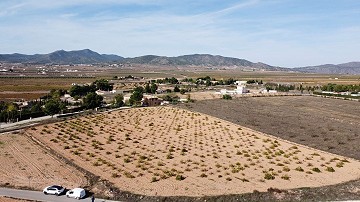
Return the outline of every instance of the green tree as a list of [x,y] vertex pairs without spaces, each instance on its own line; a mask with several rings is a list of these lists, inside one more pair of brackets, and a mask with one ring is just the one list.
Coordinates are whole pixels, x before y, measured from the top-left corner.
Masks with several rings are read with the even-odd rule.
[[150,88],[151,88],[151,93],[154,94],[155,94],[158,88],[158,86],[154,83],[153,82]]
[[177,85],[175,86],[173,91],[176,92],[180,92],[180,90],[178,86]]
[[108,82],[108,80],[104,79],[99,79],[101,80],[97,80],[92,84],[96,86],[96,89],[105,91],[109,91],[113,90],[113,85]]
[[145,93],[151,93],[151,89],[149,83],[146,83],[145,87],[144,91],[145,89]]
[[83,99],[83,106],[87,109],[93,109],[100,106],[102,104],[103,98],[101,95],[97,95],[96,93],[92,92],[90,93],[88,93]]
[[132,95],[130,97],[129,101],[130,105],[139,105],[139,102],[142,100],[143,96],[144,89],[141,87],[136,87],[133,91]]
[[124,100],[124,96],[121,94],[119,94],[115,96],[113,102],[113,107],[122,107],[124,105],[124,101],[122,100]]
[[31,110],[30,108],[31,113],[37,113],[42,111],[41,105],[40,102],[36,102],[31,108]]
[[43,110],[44,112],[45,113],[52,116],[60,111],[60,106],[58,101],[51,99],[49,100],[45,103]]

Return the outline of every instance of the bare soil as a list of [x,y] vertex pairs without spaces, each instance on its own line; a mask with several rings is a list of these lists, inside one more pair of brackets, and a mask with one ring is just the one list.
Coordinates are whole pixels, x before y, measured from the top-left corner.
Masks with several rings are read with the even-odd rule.
[[360,102],[308,96],[289,97],[257,97],[241,98],[230,100],[215,99],[211,100],[205,100],[180,106],[181,107],[213,116],[259,131],[294,142],[325,151],[353,158],[360,160]]
[[87,184],[87,180],[82,174],[72,167],[66,164],[61,162],[51,155],[45,150],[38,146],[30,139],[22,134],[14,133],[6,133],[0,135],[0,185],[5,186],[20,188],[26,187],[28,189],[42,190],[45,187],[54,184],[59,184],[68,187],[72,187],[83,186]]
[[360,175],[360,162],[344,159],[343,157],[287,142],[247,128],[203,114],[181,109],[169,107],[157,107],[155,108],[139,108],[102,113],[85,116],[57,123],[43,125],[29,129],[26,132],[79,166],[113,183],[115,187],[132,193],[149,196],[210,196],[228,194],[250,193],[256,190],[264,192],[271,188],[280,189],[286,189],[304,187],[316,187],[354,180]]

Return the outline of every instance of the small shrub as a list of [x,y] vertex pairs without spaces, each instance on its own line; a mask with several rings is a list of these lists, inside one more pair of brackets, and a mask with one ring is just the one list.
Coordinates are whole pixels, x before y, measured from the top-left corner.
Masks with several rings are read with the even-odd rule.
[[208,176],[204,173],[203,172],[200,176],[200,177],[205,178]]
[[336,165],[336,167],[340,167],[338,168],[343,167],[344,163],[342,162],[338,162]]
[[264,179],[269,180],[274,180],[275,179],[275,175],[274,177],[273,175],[269,173],[265,173]]
[[112,173],[112,177],[115,178],[117,178],[121,176],[117,173]]
[[128,172],[124,172],[124,175],[128,178],[135,178],[135,176]]
[[151,182],[157,182],[158,180],[154,175],[151,180]]
[[283,167],[283,171],[288,172],[290,171],[290,168],[288,167]]
[[327,166],[326,171],[331,172],[335,172],[335,171],[332,167],[328,167]]
[[305,170],[301,167],[299,167],[295,168],[296,171],[303,172]]
[[319,173],[321,172],[319,168],[315,167],[311,169],[313,170],[312,171]]
[[176,178],[176,180],[181,181],[185,179],[185,177],[181,175],[177,175]]
[[291,178],[289,176],[285,174],[286,175],[281,176],[281,179],[288,180]]
[[233,99],[232,98],[232,97],[233,96],[229,95],[226,94],[222,96],[222,99],[229,100]]

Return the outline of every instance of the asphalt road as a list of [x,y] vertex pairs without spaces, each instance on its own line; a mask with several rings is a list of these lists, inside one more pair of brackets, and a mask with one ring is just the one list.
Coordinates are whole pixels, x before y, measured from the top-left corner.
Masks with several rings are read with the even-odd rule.
[[[51,195],[46,195],[39,191],[18,190],[14,189],[4,188],[0,188],[0,196],[4,196],[16,198],[21,199],[34,200],[38,201],[51,202],[71,202],[71,201],[75,202],[84,201],[91,202],[91,198],[87,198],[78,200],[72,198],[68,198],[64,195],[59,196]],[[95,202],[112,202],[112,201],[101,199],[96,199],[95,197]]]

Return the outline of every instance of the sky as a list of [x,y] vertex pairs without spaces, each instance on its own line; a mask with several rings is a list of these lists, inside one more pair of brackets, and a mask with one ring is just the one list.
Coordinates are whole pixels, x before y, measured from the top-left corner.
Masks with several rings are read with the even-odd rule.
[[133,57],[145,55],[177,56],[197,53],[219,55],[244,59],[254,62],[262,62],[273,66],[290,67],[295,67],[326,64],[337,64],[354,61],[360,61],[360,0],[56,0],[0,0],[0,53],[44,54],[60,50],[73,50],[90,49],[97,52],[107,54],[115,54],[125,57]]

